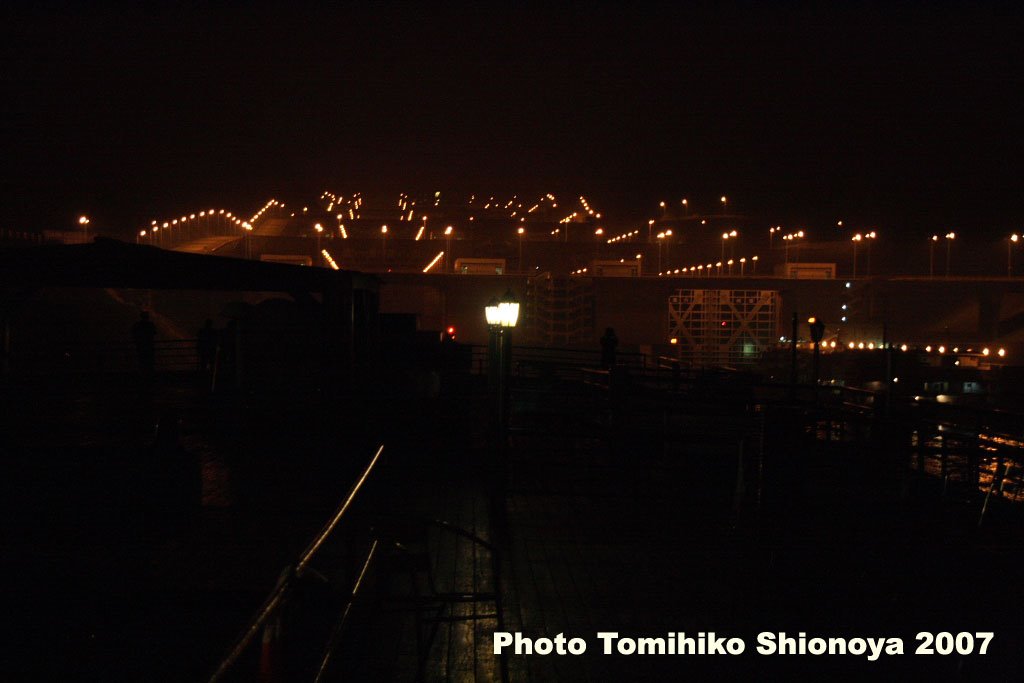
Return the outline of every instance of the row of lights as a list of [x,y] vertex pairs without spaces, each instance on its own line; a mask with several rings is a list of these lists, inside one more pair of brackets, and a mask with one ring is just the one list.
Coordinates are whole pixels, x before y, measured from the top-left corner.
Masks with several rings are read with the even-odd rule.
[[[186,225],[193,221],[198,221],[205,218],[212,217],[221,216],[225,219],[246,230],[251,230],[252,226],[250,222],[244,221],[223,209],[210,209],[204,210],[167,221],[161,223],[156,220],[151,221],[150,228],[139,230],[139,237],[145,237],[149,234],[154,233],[159,233],[160,229],[169,230],[179,225]],[[79,222],[84,225],[88,224],[88,218],[84,224],[80,218]],[[256,214],[261,215],[263,210]]]
[[[848,349],[853,350],[882,350],[884,347],[881,343],[877,344],[872,341],[865,342],[861,341],[857,342],[851,341],[846,344]],[[937,353],[941,355],[946,353],[948,349],[945,345],[927,345],[922,349],[926,353]],[[904,343],[897,347],[902,352],[913,351],[922,351],[917,347],[911,347]],[[986,357],[992,356],[993,351],[988,347],[983,347],[979,355]],[[1004,358],[1006,355],[1006,349],[1001,347],[994,352],[997,357]],[[965,349],[964,353],[969,354],[975,354],[973,347]],[[950,350],[955,354],[960,353],[960,347],[954,347]],[[836,344],[833,340],[829,345],[834,348]]]
[[[718,268],[720,272],[724,262],[718,260],[718,262],[680,268],[659,272],[659,276],[665,276],[694,274],[698,276],[703,275],[706,271],[710,277],[712,269]],[[738,259],[728,259],[723,265],[730,267],[738,263],[744,268],[747,262],[755,263],[760,259],[755,255],[748,260],[745,256]]]

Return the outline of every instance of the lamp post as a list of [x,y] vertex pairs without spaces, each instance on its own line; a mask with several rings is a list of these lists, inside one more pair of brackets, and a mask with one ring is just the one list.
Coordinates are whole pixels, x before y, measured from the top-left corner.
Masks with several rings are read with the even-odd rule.
[[451,242],[453,230],[453,226],[449,225],[445,227],[444,233],[446,240],[445,263],[446,267],[445,269],[450,272],[452,269],[452,265],[454,262],[451,258]]
[[655,225],[655,220],[651,218],[648,222],[648,242],[652,241],[652,230],[654,223]]
[[323,226],[319,223],[315,223],[314,228],[316,235],[317,246],[316,247],[316,263],[322,266],[321,238],[323,231]]
[[494,393],[495,418],[493,430],[495,456],[491,476],[491,494],[490,498],[492,517],[498,530],[504,529],[506,521],[505,493],[507,486],[507,425],[508,419],[507,400],[509,372],[511,365],[511,330],[516,326],[519,315],[519,303],[510,289],[500,300],[492,299],[485,307],[485,317],[490,333],[488,374]]
[[853,256],[852,279],[856,279],[857,275],[857,246],[859,242],[863,240],[863,235],[857,232],[851,239],[853,246]]
[[689,213],[688,199],[686,198],[681,199],[681,203],[683,207],[684,212],[684,216],[688,217]]
[[388,226],[385,224],[381,226],[382,250],[382,259],[383,267],[386,271],[386,239],[388,230]]
[[938,241],[938,235],[932,235],[929,242],[929,277],[932,278],[934,277],[934,249],[935,245]]
[[727,197],[723,195],[723,196],[720,197],[720,201],[722,206],[722,214],[725,215],[727,214],[727,201],[728,203]]
[[759,259],[760,258],[756,255],[752,257],[751,256],[752,274],[752,275],[756,274],[756,266]]
[[[784,235],[782,239],[786,242],[785,255],[785,262],[788,266],[789,260],[789,243],[802,239],[805,235],[803,230]],[[795,257],[798,262],[798,250]]]
[[518,321],[520,304],[510,289],[500,300],[492,299],[485,308],[485,316],[491,335],[491,375],[495,382],[496,396],[496,412],[498,432],[499,436],[503,436],[507,420],[507,392],[508,376],[511,363],[511,331],[516,325]]
[[813,343],[813,383],[816,388],[819,383],[820,343],[824,335],[825,327],[824,323],[815,317],[808,318],[810,333]]
[[866,245],[866,276],[871,277],[871,246],[877,235],[876,231],[872,231],[864,234],[864,238]]
[[1021,238],[1021,236],[1017,234],[1012,234],[1008,239],[1007,245],[1008,249],[1007,254],[1007,277],[1012,277],[1013,273],[1012,264],[1012,247],[1019,242]]
[[950,275],[950,273],[951,244],[956,237],[955,232],[951,231],[945,235],[946,241],[946,277],[948,278]]
[[81,215],[78,219],[78,224],[83,227],[84,232],[84,236],[85,242],[88,242],[89,234],[89,228],[90,220],[86,215]]
[[721,259],[724,260],[725,258],[725,248],[726,242],[732,238],[736,238],[738,234],[736,230],[731,231],[722,233],[721,241]]
[[658,251],[658,271],[661,272],[662,270],[662,242],[667,239],[668,236],[671,236],[672,232],[671,230],[666,230],[668,231],[659,232],[656,237],[657,237]]
[[520,226],[517,230],[518,240],[518,264],[519,272],[522,273],[524,272],[523,263],[523,242],[525,231],[524,227]]

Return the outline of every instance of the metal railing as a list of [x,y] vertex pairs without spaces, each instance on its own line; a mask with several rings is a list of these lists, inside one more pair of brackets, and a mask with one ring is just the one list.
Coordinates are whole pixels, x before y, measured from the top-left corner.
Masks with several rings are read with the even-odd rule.
[[[132,343],[90,342],[78,342],[66,344],[36,345],[31,348],[13,348],[9,358],[9,365],[12,372],[17,373],[42,374],[68,372],[134,372],[140,369],[138,351]],[[193,372],[198,369],[199,361],[196,339],[159,339],[154,341],[153,358],[154,370],[158,372]]]
[[[297,581],[310,571],[310,563],[327,540],[336,530],[380,460],[385,446],[381,445],[352,487],[336,512],[309,544],[294,564],[286,569],[277,585],[266,598],[254,617],[242,632],[209,679],[210,683],[221,682],[252,642],[258,632],[276,615],[288,596],[293,590]],[[375,558],[378,542],[374,539],[364,559],[360,573],[349,592],[341,618],[335,631],[343,627],[359,592],[363,577]],[[330,656],[328,651],[321,665],[321,671],[325,667]],[[335,641],[333,634],[329,643]]]

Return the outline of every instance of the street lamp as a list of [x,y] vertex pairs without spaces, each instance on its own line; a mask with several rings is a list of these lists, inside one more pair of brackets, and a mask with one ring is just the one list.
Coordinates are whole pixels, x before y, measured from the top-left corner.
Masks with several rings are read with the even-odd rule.
[[662,242],[672,235],[672,230],[666,230],[657,234],[658,256],[658,267],[659,273],[662,269]]
[[773,247],[773,240],[775,232],[781,232],[781,226],[774,226],[769,228],[769,250],[771,251]]
[[651,218],[648,222],[648,242],[651,242],[651,234],[654,223],[655,225],[655,220]]
[[78,219],[78,224],[83,227],[84,233],[85,241],[88,242],[89,232],[89,228],[90,220],[86,215],[81,215]]
[[[803,239],[805,235],[803,230],[784,235],[782,239],[786,242],[785,255],[785,263],[789,264],[789,243],[794,242],[798,240]],[[798,261],[798,251],[795,259]]]
[[736,238],[738,234],[736,230],[731,231],[723,233],[721,239],[722,239],[721,246],[721,257],[724,261],[725,257],[725,245],[728,240]]
[[1019,242],[1021,238],[1021,236],[1017,234],[1012,234],[1009,238],[1007,244],[1008,249],[1007,254],[1007,276],[1011,278],[1013,273],[1012,266],[1012,247]]
[[862,234],[856,233],[851,239],[853,246],[853,256],[852,279],[856,279],[857,275],[857,245],[863,238]]
[[520,273],[524,272],[523,265],[523,240],[525,232],[525,228],[521,226],[517,228],[518,240],[518,247],[519,257],[518,264]]
[[445,254],[446,264],[446,270],[449,271],[452,269],[448,266],[448,261],[451,260],[451,242],[453,230],[453,226],[449,225],[445,227],[444,233],[446,240],[446,250]]
[[319,223],[317,223],[313,226],[316,233],[317,247],[316,246],[317,255],[317,262],[322,264],[321,243],[321,238],[323,231],[323,226]]
[[937,234],[931,236],[929,243],[929,277],[932,278],[934,277],[934,248],[939,238]]
[[688,212],[689,210],[688,205],[688,201],[685,197],[681,201],[684,211],[684,216],[689,216]]
[[740,276],[743,277],[744,275],[745,266],[746,262],[746,258],[742,256],[739,260],[740,266]]
[[388,226],[385,224],[381,226],[382,244],[382,261],[384,269],[386,269],[386,239],[388,231]]
[[515,328],[518,322],[520,305],[514,294],[509,289],[500,300],[492,299],[485,307],[485,316],[490,332],[491,346],[490,373],[495,383],[497,399],[496,403],[499,434],[504,434],[504,428],[507,422],[506,399],[509,369],[511,358],[511,329]]
[[946,243],[947,246],[946,251],[946,277],[948,278],[950,275],[950,265],[951,245],[953,241],[956,237],[955,232],[951,231],[945,235]]
[[722,205],[722,212],[724,216],[727,212],[727,197],[723,195],[723,196],[720,197],[720,201]]
[[867,252],[866,265],[866,276],[870,278],[871,272],[871,246],[877,235],[876,231],[872,231],[864,234],[864,239],[866,243]]

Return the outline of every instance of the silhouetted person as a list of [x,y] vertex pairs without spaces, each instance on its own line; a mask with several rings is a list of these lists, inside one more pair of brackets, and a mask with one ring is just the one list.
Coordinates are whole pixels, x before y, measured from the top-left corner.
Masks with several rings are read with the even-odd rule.
[[616,350],[618,343],[618,339],[612,327],[607,327],[604,333],[600,340],[601,348],[601,363],[603,367],[610,368],[614,366],[616,362]]
[[216,332],[213,327],[213,323],[211,319],[206,319],[204,326],[198,331],[197,338],[197,349],[200,371],[205,372],[212,369],[216,347]]
[[154,324],[150,321],[148,312],[141,311],[139,320],[132,326],[132,336],[141,369],[146,374],[152,373],[154,369],[154,342],[156,331]]

